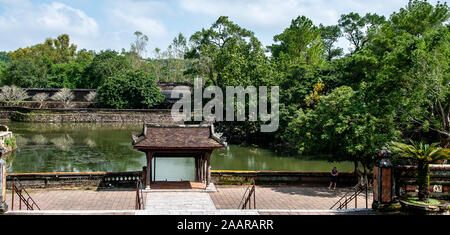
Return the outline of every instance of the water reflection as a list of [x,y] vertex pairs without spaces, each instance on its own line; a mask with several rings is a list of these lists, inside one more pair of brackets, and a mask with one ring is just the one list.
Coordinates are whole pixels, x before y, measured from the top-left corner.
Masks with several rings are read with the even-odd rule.
[[[141,132],[142,124],[52,124],[18,123],[6,123],[16,136],[19,149],[8,158],[8,171],[16,173],[45,172],[57,172],[118,171],[140,171],[146,163],[145,154],[133,149],[131,143],[131,134]],[[340,171],[352,171],[353,167],[352,163],[342,163],[336,164],[318,160],[308,160],[298,157],[279,155],[264,149],[251,147],[231,146],[227,149],[214,152],[212,158],[212,169],[221,170],[244,170],[297,171],[331,171],[333,166],[337,166]],[[194,180],[194,160],[190,158],[182,158],[180,159],[157,159],[157,169],[156,176],[157,180]]]

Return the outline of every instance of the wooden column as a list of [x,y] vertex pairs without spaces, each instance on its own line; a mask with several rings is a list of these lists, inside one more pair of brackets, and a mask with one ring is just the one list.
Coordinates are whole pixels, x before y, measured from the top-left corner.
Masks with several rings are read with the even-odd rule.
[[156,182],[156,159],[158,158],[154,157],[154,159],[153,157],[154,161],[153,165],[154,163],[153,168],[153,175],[154,179],[153,177],[153,182]]
[[205,155],[206,159],[206,186],[208,187],[210,185],[211,181],[211,152],[207,152]]
[[202,162],[203,162],[202,160],[203,156],[201,155],[200,155],[198,160],[199,162],[199,182],[203,182],[203,167]]
[[198,157],[194,157],[195,165],[195,181],[198,182],[199,182],[198,166],[199,165],[198,162]]
[[146,183],[146,190],[150,190],[151,188],[152,174],[152,162],[153,152],[146,152],[147,162],[147,166]]
[[206,183],[206,163],[205,156],[206,155],[202,154],[202,182]]

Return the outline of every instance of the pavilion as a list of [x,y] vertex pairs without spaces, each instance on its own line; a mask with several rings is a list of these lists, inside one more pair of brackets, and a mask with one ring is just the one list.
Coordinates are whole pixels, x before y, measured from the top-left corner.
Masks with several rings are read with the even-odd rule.
[[223,149],[228,145],[225,141],[221,139],[221,135],[214,132],[214,127],[212,124],[192,125],[157,124],[149,123],[145,123],[141,135],[132,135],[133,141],[133,148],[146,153],[147,163],[145,175],[145,185],[147,190],[151,189],[151,185],[156,179],[152,181],[152,171],[156,171],[156,166],[152,166],[152,159],[157,158],[195,158],[195,181],[201,183],[206,183],[205,188],[211,185],[211,155],[214,150],[219,149]]

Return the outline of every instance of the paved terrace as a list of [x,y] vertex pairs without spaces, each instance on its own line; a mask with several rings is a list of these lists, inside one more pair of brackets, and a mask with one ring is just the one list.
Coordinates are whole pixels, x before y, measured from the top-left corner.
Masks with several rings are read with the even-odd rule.
[[[256,190],[256,198],[258,213],[248,211],[247,214],[269,214],[292,215],[315,214],[341,214],[333,211],[326,211],[350,189],[340,189],[330,192],[328,188],[318,187],[280,186],[258,186]],[[62,214],[71,211],[90,211],[88,212],[81,212],[87,214],[100,214],[104,213],[115,214],[134,214],[135,198],[136,194],[134,190],[125,191],[125,190],[116,191],[108,190],[101,191],[87,190],[38,190],[28,192],[38,204],[42,210],[49,211],[58,211]],[[170,214],[224,214],[224,211],[230,211],[226,214],[240,214],[236,211],[247,186],[216,186],[218,192],[208,193],[199,193],[179,192],[181,199],[177,199],[176,193],[158,192],[147,193],[144,197],[149,196],[146,199],[146,212],[142,211],[136,214],[161,214],[165,210],[170,210]],[[177,205],[182,205],[182,210],[186,208],[186,201],[204,203],[207,210],[202,212],[204,208],[193,206],[193,213],[176,212]],[[358,196],[358,208],[365,208],[365,195]],[[11,193],[7,193],[7,203],[11,204]],[[14,209],[18,210],[18,198],[16,197]],[[369,208],[372,202],[372,195],[369,193]],[[348,209],[354,208],[354,201],[349,205]],[[164,200],[168,206],[165,206]]]

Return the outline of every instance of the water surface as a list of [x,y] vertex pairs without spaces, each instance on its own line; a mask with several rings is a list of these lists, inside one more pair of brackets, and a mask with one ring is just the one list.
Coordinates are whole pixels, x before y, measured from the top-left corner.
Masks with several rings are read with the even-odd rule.
[[[19,149],[8,158],[8,172],[17,173],[60,172],[91,172],[106,171],[110,172],[125,171],[139,171],[146,163],[145,154],[133,149],[131,143],[131,134],[141,132],[142,125],[138,124],[84,123],[45,124],[37,123],[25,123],[9,122],[4,124],[8,125],[16,137]],[[269,150],[253,147],[233,146],[225,150],[218,150],[213,153],[212,160],[212,169],[219,170],[249,170],[272,171],[305,171],[312,172],[331,171],[332,166],[337,166],[339,171],[353,171],[353,163],[332,163],[322,160],[308,160],[299,156],[290,156],[277,154]],[[157,168],[156,176],[158,180],[194,180],[194,160],[186,158],[176,159],[161,158],[156,160]]]

